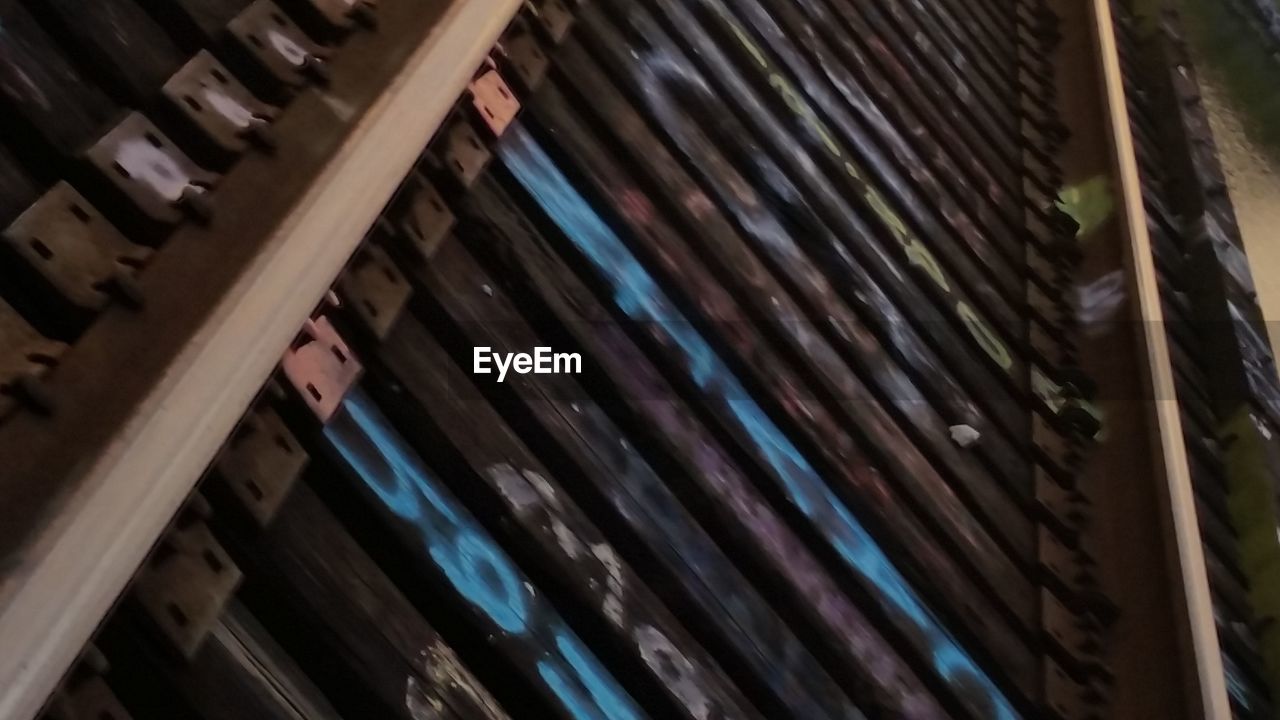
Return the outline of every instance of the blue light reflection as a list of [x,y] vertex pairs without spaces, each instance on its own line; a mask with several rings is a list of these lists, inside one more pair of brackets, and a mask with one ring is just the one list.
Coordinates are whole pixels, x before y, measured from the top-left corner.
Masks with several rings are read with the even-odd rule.
[[724,399],[737,423],[764,456],[794,504],[811,519],[852,570],[876,586],[884,604],[914,624],[915,635],[932,657],[934,669],[964,697],[976,692],[985,696],[989,704],[987,717],[997,720],[1011,720],[1019,716],[983,670],[972,660],[917,597],[893,564],[787,437],[773,423],[708,344],[658,287],[656,282],[565,177],[527,131],[517,124],[510,129],[499,147],[499,155],[513,176],[612,288],[616,306],[631,319],[660,327],[684,356],[693,379],[704,392]]

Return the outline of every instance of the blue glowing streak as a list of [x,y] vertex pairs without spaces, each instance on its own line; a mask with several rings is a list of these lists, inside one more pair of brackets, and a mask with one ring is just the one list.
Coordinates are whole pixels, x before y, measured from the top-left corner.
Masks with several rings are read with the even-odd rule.
[[553,664],[541,660],[537,665],[539,674],[548,687],[554,692],[561,702],[577,720],[608,720],[608,718],[600,716],[592,707],[579,688],[571,684],[556,668]]
[[725,398],[736,422],[763,453],[795,505],[811,518],[853,570],[875,585],[896,611],[909,618],[930,648],[934,666],[942,677],[963,687],[961,692],[979,690],[988,697],[993,720],[1012,720],[1019,717],[1002,693],[917,597],[889,559],[778,427],[772,422],[719,357],[662,292],[657,283],[575,189],[523,127],[512,126],[499,148],[499,156],[521,185],[613,288],[615,305],[632,319],[661,327],[684,355],[694,381],[705,391]]
[[[350,431],[337,424],[325,428],[325,437],[357,475],[394,514],[417,528],[428,552],[451,584],[501,629],[512,635],[531,634],[529,610],[539,602],[517,567],[459,503],[431,475],[384,418],[367,394],[356,388],[344,400],[344,408],[364,439],[350,437]],[[543,608],[540,625],[554,637],[556,649],[538,661],[539,674],[574,717],[583,720],[638,720],[641,714],[624,691],[548,606]],[[570,685],[565,676],[573,676],[590,695],[590,701]]]
[[507,633],[520,633],[526,629],[528,595],[513,564],[466,513],[430,476],[404,442],[393,432],[367,395],[357,389],[344,402],[350,417],[369,439],[379,454],[373,455],[357,443],[348,443],[344,435],[326,429],[326,436],[347,462],[392,512],[417,528],[431,557],[455,587]]
[[578,675],[592,699],[591,705],[586,703],[577,689],[569,685],[554,665],[547,661],[538,661],[538,672],[578,720],[635,720],[636,716],[631,709],[629,699],[617,692],[607,678],[603,678],[593,669],[590,655],[571,634],[563,634],[556,637],[557,648],[563,658]]

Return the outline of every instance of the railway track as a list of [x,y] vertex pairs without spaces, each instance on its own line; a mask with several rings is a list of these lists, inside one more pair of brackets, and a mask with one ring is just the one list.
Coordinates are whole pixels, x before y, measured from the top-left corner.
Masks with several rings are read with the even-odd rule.
[[1263,320],[1177,17],[1171,9],[1024,0],[854,3],[846,0],[291,0],[101,0],[89,10],[68,2],[0,0],[0,226],[0,414],[0,718],[690,718],[1273,718],[1280,660],[1275,614],[1278,383]]

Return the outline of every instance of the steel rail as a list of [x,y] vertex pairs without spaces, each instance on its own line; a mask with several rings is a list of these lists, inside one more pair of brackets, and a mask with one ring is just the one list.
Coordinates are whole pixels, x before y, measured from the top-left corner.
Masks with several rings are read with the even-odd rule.
[[325,294],[521,4],[519,0],[456,0],[407,61],[252,262],[114,438],[16,562],[7,569],[0,604],[0,718],[33,718],[78,654],[268,378],[297,331]]
[[1228,720],[1231,716],[1221,651],[1214,621],[1205,557],[1200,535],[1169,345],[1139,175],[1114,26],[1109,0],[1093,0],[1091,18],[1095,54],[1103,80],[1102,99],[1107,110],[1112,158],[1122,200],[1118,209],[1123,221],[1121,230],[1127,242],[1123,250],[1141,351],[1145,357],[1144,376],[1150,399],[1149,413],[1155,466],[1159,469],[1166,531],[1172,535],[1171,560],[1181,586],[1177,588],[1185,622],[1183,629],[1193,677],[1188,678],[1189,707],[1199,707],[1206,720]]

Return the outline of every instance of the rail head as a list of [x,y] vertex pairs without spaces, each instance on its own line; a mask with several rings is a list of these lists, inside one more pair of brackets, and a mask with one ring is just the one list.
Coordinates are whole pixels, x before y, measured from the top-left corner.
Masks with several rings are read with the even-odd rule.
[[0,599],[0,719],[34,718],[81,650],[274,369],[300,327],[327,291],[521,5],[521,0],[455,0],[372,105],[232,287],[217,304],[102,453],[83,472],[17,561],[6,567]]
[[1164,317],[1133,140],[1110,0],[1092,0],[1091,14],[1097,62],[1103,79],[1102,97],[1108,116],[1113,168],[1120,190],[1119,210],[1127,278],[1133,304],[1140,350],[1145,361],[1143,369],[1151,406],[1149,426],[1165,507],[1163,520],[1172,543],[1171,569],[1177,576],[1177,587],[1186,622],[1182,639],[1190,658],[1191,701],[1201,709],[1200,717],[1212,720],[1230,720],[1231,712],[1219,640],[1214,619],[1207,572],[1200,535]]

